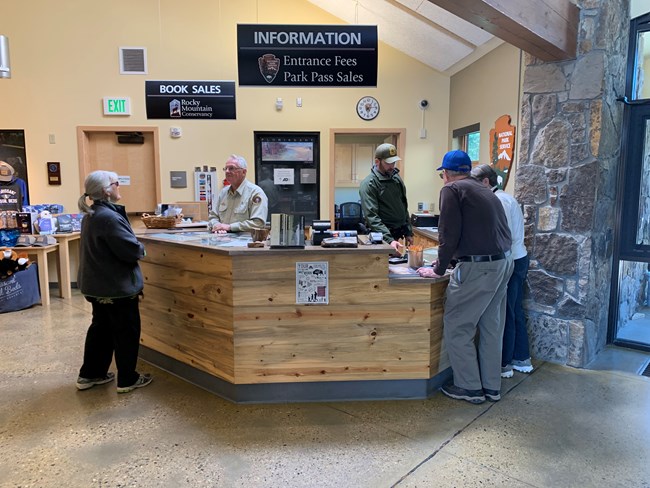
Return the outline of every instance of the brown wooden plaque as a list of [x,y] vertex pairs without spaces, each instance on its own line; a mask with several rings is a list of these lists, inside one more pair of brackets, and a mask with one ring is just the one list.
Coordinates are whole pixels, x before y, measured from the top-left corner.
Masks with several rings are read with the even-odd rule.
[[515,126],[511,125],[511,115],[501,115],[495,122],[494,128],[490,130],[491,158],[491,163],[499,177],[499,188],[504,189],[508,181],[514,156],[515,140]]

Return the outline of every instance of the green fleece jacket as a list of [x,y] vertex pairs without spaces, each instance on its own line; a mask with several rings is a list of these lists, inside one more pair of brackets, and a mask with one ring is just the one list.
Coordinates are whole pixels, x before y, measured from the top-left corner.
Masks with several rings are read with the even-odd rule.
[[371,172],[362,182],[359,190],[361,202],[367,226],[369,231],[382,233],[384,242],[389,243],[394,241],[389,230],[405,226],[409,229],[406,235],[412,235],[412,228],[410,223],[405,185],[399,175],[399,170],[395,169],[391,176],[382,175],[374,165]]

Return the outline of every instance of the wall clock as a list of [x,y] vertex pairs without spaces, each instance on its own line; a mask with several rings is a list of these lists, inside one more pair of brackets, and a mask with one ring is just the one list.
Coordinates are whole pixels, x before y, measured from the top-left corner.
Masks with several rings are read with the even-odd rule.
[[367,96],[362,98],[358,101],[356,109],[359,117],[365,120],[372,120],[378,116],[380,108],[379,103],[373,96]]

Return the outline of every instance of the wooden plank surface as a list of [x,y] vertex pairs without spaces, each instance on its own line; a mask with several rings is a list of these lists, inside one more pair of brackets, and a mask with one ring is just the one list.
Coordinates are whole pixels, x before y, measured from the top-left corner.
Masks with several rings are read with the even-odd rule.
[[208,249],[193,248],[188,246],[175,246],[171,243],[158,242],[151,240],[143,239],[147,255],[142,262],[149,262],[166,266],[179,270],[185,270],[212,276],[215,277],[225,277],[230,279],[232,275],[231,260],[230,256],[226,254],[221,254],[212,252]]
[[163,288],[179,294],[192,296],[232,306],[233,293],[232,286],[232,280],[226,278],[222,276],[217,276],[179,269],[169,266],[156,264],[145,260],[141,262],[141,267],[145,283],[159,288]]
[[[147,255],[142,265],[145,276],[145,297],[141,309],[143,320],[142,342],[149,347],[180,361],[236,384],[291,382],[429,378],[439,367],[441,354],[440,344],[442,329],[442,297],[446,284],[389,285],[387,255],[383,253],[332,253],[319,249],[309,253],[245,254],[230,255],[174,244],[147,242]],[[296,304],[296,262],[328,262],[329,305]]]

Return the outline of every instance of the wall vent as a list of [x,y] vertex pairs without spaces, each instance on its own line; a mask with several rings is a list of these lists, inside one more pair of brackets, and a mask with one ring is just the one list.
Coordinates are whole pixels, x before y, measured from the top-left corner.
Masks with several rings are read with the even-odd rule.
[[143,47],[120,47],[119,52],[120,74],[147,74],[147,50]]

